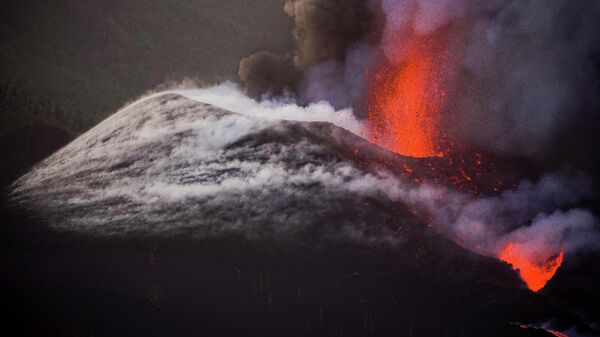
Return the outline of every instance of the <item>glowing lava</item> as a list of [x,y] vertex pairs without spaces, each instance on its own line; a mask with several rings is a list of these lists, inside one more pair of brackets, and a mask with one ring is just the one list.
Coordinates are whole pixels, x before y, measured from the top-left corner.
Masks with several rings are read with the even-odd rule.
[[368,118],[371,126],[370,131],[370,138],[375,142],[395,152],[412,157],[431,157],[441,155],[440,140],[440,135],[437,130],[440,117],[440,113],[443,108],[445,99],[445,77],[449,51],[447,45],[448,35],[444,31],[426,36],[420,36],[413,33],[410,37],[404,36],[398,43],[400,49],[397,64],[384,62],[376,69],[369,83],[369,96],[367,102]]
[[536,292],[543,288],[549,280],[553,277],[563,261],[564,257],[564,253],[562,250],[559,254],[552,256],[542,263],[537,263],[531,260],[531,257],[519,250],[519,246],[511,242],[500,252],[499,258],[503,261],[510,264],[515,270],[518,270],[521,277],[531,291]]

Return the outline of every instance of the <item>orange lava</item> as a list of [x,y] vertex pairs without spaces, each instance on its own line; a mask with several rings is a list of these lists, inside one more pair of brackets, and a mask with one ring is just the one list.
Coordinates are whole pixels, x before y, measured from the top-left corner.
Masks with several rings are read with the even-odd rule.
[[400,46],[398,59],[398,64],[393,65],[388,62],[384,62],[376,69],[369,83],[369,96],[367,100],[368,117],[370,124],[370,137],[372,141],[385,147],[397,153],[413,157],[432,157],[441,155],[440,136],[438,129],[440,113],[443,108],[445,99],[445,73],[448,61],[448,36],[444,31],[427,36],[421,36],[414,34],[409,37],[403,36],[401,41],[397,41]]
[[536,292],[543,288],[546,284],[555,274],[557,270],[562,264],[564,257],[564,252],[562,251],[558,254],[549,258],[541,264],[532,261],[530,257],[518,250],[518,245],[511,242],[500,252],[499,258],[503,261],[511,265],[513,269],[518,270],[521,277],[529,289]]

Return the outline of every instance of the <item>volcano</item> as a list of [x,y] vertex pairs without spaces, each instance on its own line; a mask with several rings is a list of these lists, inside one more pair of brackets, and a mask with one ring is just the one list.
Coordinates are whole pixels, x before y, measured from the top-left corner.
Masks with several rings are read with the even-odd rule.
[[[10,199],[13,229],[23,241],[4,245],[17,252],[2,262],[7,300],[16,310],[10,326],[33,320],[40,331],[29,331],[34,335],[61,335],[67,325],[75,333],[146,335],[151,334],[181,336],[206,333],[219,336],[277,335],[312,336],[435,336],[447,333],[458,336],[538,336],[546,333],[518,327],[515,322],[544,322],[558,317],[574,324],[578,318],[539,294],[528,291],[510,266],[496,259],[475,254],[434,231],[412,206],[393,197],[399,188],[417,194],[421,184],[442,172],[451,182],[453,174],[466,174],[460,166],[447,166],[447,158],[414,159],[392,153],[330,123],[285,121],[235,113],[167,92],[143,99],[121,110],[33,168],[13,184]],[[469,190],[487,184],[476,176],[452,188]],[[22,296],[30,298],[27,308],[22,307]],[[81,306],[94,308],[92,312],[79,312]]]
[[[462,166],[436,158],[417,160],[388,152],[341,128],[326,122],[299,122],[267,119],[230,112],[174,94],[165,94],[140,101],[114,115],[41,163],[15,183],[12,199],[22,206],[40,213],[56,229],[108,236],[145,235],[192,235],[200,238],[234,233],[250,237],[295,236],[301,233],[319,232],[321,237],[363,240],[388,240],[394,237],[399,222],[411,217],[407,206],[393,205],[387,194],[393,194],[392,184],[409,190],[417,188],[419,182],[436,179],[439,184],[453,183],[459,189],[489,189],[493,183],[480,178],[476,172],[466,172]],[[398,218],[390,216],[388,212],[371,212],[365,206],[367,198],[406,214]],[[332,216],[339,220],[333,225],[327,224]]]

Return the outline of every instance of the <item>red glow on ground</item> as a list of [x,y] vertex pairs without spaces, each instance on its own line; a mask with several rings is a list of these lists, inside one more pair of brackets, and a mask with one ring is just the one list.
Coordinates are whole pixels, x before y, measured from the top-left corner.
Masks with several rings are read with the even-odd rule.
[[401,47],[402,56],[398,56],[399,61],[397,65],[393,65],[388,62],[384,62],[376,68],[369,84],[369,96],[367,101],[368,117],[371,127],[369,131],[371,140],[397,153],[413,157],[432,157],[441,155],[440,136],[438,129],[440,114],[444,106],[446,93],[445,88],[445,73],[448,61],[448,35],[445,31],[427,36],[419,36],[415,34],[409,37],[403,37],[398,43]]
[[519,325],[519,327],[523,329],[542,329],[547,332],[557,337],[569,337],[569,336],[565,334],[554,330],[542,328],[538,328],[523,324]]
[[531,258],[519,250],[518,245],[511,242],[500,252],[499,258],[503,261],[510,264],[515,270],[518,270],[521,277],[529,289],[536,292],[543,288],[549,280],[553,277],[563,261],[564,257],[564,253],[562,250],[558,255],[552,256],[542,263],[537,263],[531,260]]
[[545,329],[546,331],[555,336],[560,337],[569,337],[568,335],[555,331],[556,330]]

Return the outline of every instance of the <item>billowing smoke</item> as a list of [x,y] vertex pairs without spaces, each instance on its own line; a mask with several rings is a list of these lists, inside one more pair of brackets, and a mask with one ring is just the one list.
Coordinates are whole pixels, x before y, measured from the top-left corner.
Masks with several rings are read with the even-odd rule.
[[[472,195],[424,184],[417,187],[380,179],[367,185],[385,193],[389,198],[411,206],[438,231],[470,250],[503,260],[518,270],[530,289],[536,291],[544,287],[564,261],[582,252],[599,249],[600,235],[598,219],[589,205],[598,201],[596,188],[600,163],[594,154],[600,143],[600,34],[600,2],[592,0],[521,0],[361,0],[346,2],[331,0],[291,0],[284,9],[294,20],[297,49],[285,55],[258,53],[241,62],[240,72],[245,91],[253,97],[262,99],[257,105],[271,105],[279,94],[290,104],[329,106],[334,111],[352,111],[354,126],[347,129],[393,151],[419,157],[441,154],[462,156],[466,153],[486,153],[501,161],[522,161],[535,172],[531,180],[525,180],[491,196]],[[272,74],[279,64],[288,66],[287,77]],[[522,172],[522,166],[513,168],[517,175],[532,176]]]
[[[323,62],[344,63],[347,48],[358,41],[369,39],[371,34],[373,15],[368,3],[362,0],[300,0],[286,3],[284,10],[294,21],[295,27],[293,32],[296,42],[296,49],[284,55],[279,55],[269,52],[259,52],[241,60],[239,73],[247,94],[255,98],[260,98],[265,94],[272,94],[279,95],[287,91],[295,91],[299,89],[302,73]],[[326,77],[332,74],[322,74]]]
[[256,53],[245,58],[240,62],[239,77],[245,84],[246,94],[252,97],[261,98],[265,93],[269,93],[273,95],[280,96],[291,90],[295,90],[298,82],[301,77],[301,71],[294,65],[293,54],[280,55],[266,51]]
[[556,149],[558,136],[566,132],[583,131],[581,123],[598,122],[597,109],[597,71],[594,67],[593,59],[600,42],[597,32],[600,27],[600,2],[579,0],[575,1],[501,1],[485,2],[485,6],[472,8],[464,60],[464,70],[459,85],[456,109],[463,136],[478,145],[503,154],[512,154],[541,157]]
[[[539,262],[561,251],[572,252],[583,247],[592,247],[596,224],[592,212],[576,208],[582,201],[593,199],[594,159],[589,157],[599,144],[598,60],[600,53],[600,2],[591,0],[523,1],[496,0],[490,1],[462,0],[371,0],[343,2],[332,0],[309,1],[297,0],[287,4],[285,10],[294,20],[297,49],[284,57],[293,67],[293,80],[284,82],[299,104],[326,101],[335,109],[350,108],[359,120],[371,115],[368,96],[377,95],[369,84],[388,74],[379,70],[405,66],[412,59],[428,58],[428,63],[415,63],[413,73],[434,66],[433,76],[443,77],[430,85],[443,86],[439,127],[452,144],[460,144],[460,148],[486,152],[504,158],[530,158],[553,172],[567,167],[587,173],[554,174],[540,174],[537,183],[526,182],[495,197],[477,198],[437,191],[435,195],[426,194],[416,203],[425,207],[438,229],[470,249],[497,256],[508,242],[523,242],[522,253]],[[282,92],[280,82],[276,83],[277,91],[261,82],[271,73],[256,71],[259,80],[244,76],[245,89],[255,97]],[[265,54],[256,65],[268,69],[266,56],[278,60],[273,54]],[[244,59],[240,72],[248,75],[253,65]]]
[[575,144],[565,135],[577,130],[578,137],[596,143],[592,138],[597,132],[598,90],[597,65],[600,37],[596,33],[600,27],[600,3],[592,0],[560,0],[551,2],[536,0],[515,1],[499,0],[482,2],[473,0],[361,0],[346,1],[328,0],[296,0],[287,4],[284,9],[294,20],[297,49],[286,55],[259,53],[241,61],[240,73],[247,92],[256,98],[266,94],[281,94],[286,90],[295,92],[300,104],[325,100],[338,109],[352,107],[357,117],[365,116],[364,101],[368,94],[367,85],[380,63],[401,64],[404,60],[408,42],[414,37],[436,36],[437,44],[448,43],[448,56],[435,62],[443,62],[450,78],[445,82],[447,94],[442,123],[446,131],[458,142],[505,156],[553,157],[558,151],[562,155],[579,155],[580,144]]
[[439,191],[433,196],[429,195],[413,200],[416,206],[424,208],[431,217],[432,223],[442,232],[463,246],[486,255],[495,256],[510,242],[521,245],[522,253],[535,262],[542,263],[550,257],[562,251],[572,253],[582,250],[600,248],[599,241],[600,237],[595,226],[597,221],[591,211],[575,207],[583,201],[592,197],[591,181],[585,175],[577,174],[546,174],[538,182],[523,181],[514,190],[507,190],[499,195],[481,198]]

